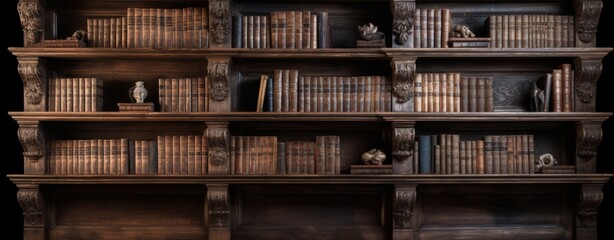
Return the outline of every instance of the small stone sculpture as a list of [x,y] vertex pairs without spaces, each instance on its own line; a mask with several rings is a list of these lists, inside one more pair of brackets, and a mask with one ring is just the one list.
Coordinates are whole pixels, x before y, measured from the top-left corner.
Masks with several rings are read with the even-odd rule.
[[379,28],[371,23],[367,24],[362,26],[358,26],[359,33],[361,38],[368,41],[377,40],[381,40],[385,37],[384,33],[380,32],[377,31],[378,29]]
[[451,37],[462,38],[471,38],[475,37],[475,35],[467,26],[463,25],[455,25],[453,29],[451,31]]
[[137,81],[134,86],[130,88],[129,92],[129,96],[130,96],[132,102],[140,103],[144,103],[144,101],[148,94],[148,91],[145,89],[143,81]]
[[369,165],[380,165],[386,160],[386,156],[385,153],[380,150],[374,148],[362,154],[361,158],[364,164]]
[[71,36],[66,38],[66,40],[80,40],[85,43],[89,42],[88,41],[88,39],[87,32],[83,30],[76,30]]
[[535,171],[537,172],[541,172],[542,168],[545,167],[554,166],[558,165],[558,161],[554,158],[552,154],[548,153],[546,153],[541,155],[540,155],[538,159],[535,159]]

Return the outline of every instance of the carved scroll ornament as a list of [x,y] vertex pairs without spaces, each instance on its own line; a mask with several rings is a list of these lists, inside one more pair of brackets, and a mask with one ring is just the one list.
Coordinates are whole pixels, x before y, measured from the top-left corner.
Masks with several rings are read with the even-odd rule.
[[225,164],[228,160],[229,156],[226,150],[227,146],[228,130],[224,128],[212,128],[207,130],[207,142],[209,149],[209,161],[214,165],[221,165]]
[[228,96],[229,90],[229,64],[225,63],[208,63],[208,77],[210,90],[209,93],[211,100],[216,101],[221,101],[225,100]]
[[599,22],[601,12],[603,4],[601,0],[579,0],[576,4],[576,13],[577,29],[576,29],[578,37],[582,42],[586,43],[590,42],[595,38]]
[[230,23],[230,0],[210,0],[211,16],[211,31],[214,41],[219,44],[223,43],[227,36],[230,35],[230,28],[231,30]]
[[581,60],[574,63],[581,65],[576,67],[578,72],[575,76],[579,76],[575,83],[575,87],[576,95],[583,103],[590,103],[592,100],[596,92],[596,85],[602,71],[602,63],[599,61],[581,61]]
[[23,156],[28,158],[32,160],[38,160],[43,156],[45,152],[43,131],[37,127],[27,127],[23,128],[18,128],[18,137],[21,143],[24,150]]
[[577,205],[577,211],[578,221],[580,225],[587,227],[595,227],[597,220],[598,209],[603,199],[603,194],[601,190],[596,189],[592,190],[588,190],[582,191],[581,195],[579,198]]
[[578,155],[584,160],[589,160],[597,155],[597,149],[602,137],[602,128],[598,125],[591,125],[579,124],[576,130],[577,137],[577,141],[578,149],[577,147]]
[[209,189],[208,192],[209,210],[208,210],[210,222],[209,225],[218,226],[229,226],[229,201],[227,191],[226,189]]
[[395,204],[393,214],[395,228],[406,228],[410,227],[411,220],[414,214],[414,208],[416,200],[416,193],[415,189],[407,191],[401,191],[397,190],[395,194]]
[[394,142],[393,144],[394,148],[392,154],[394,160],[399,161],[404,161],[408,159],[412,154],[414,140],[415,130],[412,128],[394,128]]
[[24,225],[29,226],[39,226],[44,224],[44,218],[43,214],[44,210],[44,203],[42,195],[38,189],[20,189],[17,193],[17,199],[23,211],[24,221]]
[[396,40],[399,45],[404,45],[409,39],[411,33],[412,33],[415,9],[415,2],[410,2],[392,1],[391,5],[393,16],[393,33],[397,36]]
[[37,2],[29,2],[19,1],[17,7],[17,9],[20,17],[20,21],[24,32],[25,32],[25,39],[27,43],[36,43],[40,41],[40,36],[43,29],[43,10],[41,5]]
[[38,104],[41,102],[43,94],[42,85],[41,81],[43,69],[39,63],[18,63],[18,71],[21,77],[24,84],[24,93],[25,99],[28,103],[33,104]]
[[408,102],[413,95],[413,85],[415,69],[415,62],[411,61],[392,61],[393,73],[393,82],[392,80],[393,87],[392,92],[397,98],[398,96],[397,103],[403,103]]

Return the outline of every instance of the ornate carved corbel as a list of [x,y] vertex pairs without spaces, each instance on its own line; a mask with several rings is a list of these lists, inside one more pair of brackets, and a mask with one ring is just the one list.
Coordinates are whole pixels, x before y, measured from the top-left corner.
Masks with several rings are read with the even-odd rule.
[[230,226],[230,207],[228,193],[228,185],[207,185],[208,218],[209,220],[208,226],[212,227],[223,227]]
[[409,101],[413,95],[413,85],[415,69],[416,69],[415,60],[395,60],[393,59],[391,63],[392,67],[392,92],[396,99],[395,103],[405,103]]
[[24,45],[29,46],[38,43],[42,42],[41,36],[44,30],[44,9],[42,5],[39,1],[25,1],[23,0],[17,3],[17,9],[20,17],[20,21],[24,32]]
[[228,161],[229,155],[226,150],[228,146],[227,145],[228,138],[229,136],[227,128],[208,128],[206,132],[207,136],[207,142],[209,150],[208,159],[211,164],[217,166],[221,165],[225,165]]
[[394,128],[393,145],[393,150],[392,155],[394,160],[401,162],[408,160],[413,154],[413,146],[414,142],[415,132],[414,128]]
[[45,209],[43,196],[37,186],[33,186],[23,187],[18,186],[17,198],[18,202],[22,209],[24,218],[24,227],[40,227],[44,228],[45,223],[44,216]]
[[[25,102],[30,105],[38,105],[45,102],[43,100],[44,94],[44,87],[43,82],[45,79],[45,64],[43,60],[37,59],[19,59],[18,70],[23,82],[24,86],[24,94]],[[44,110],[44,104],[42,109],[37,110]]]
[[602,137],[602,131],[600,123],[585,122],[581,122],[576,124],[576,168],[578,173],[596,173],[596,163],[597,149],[601,141]]
[[416,205],[417,197],[416,185],[403,185],[395,184],[395,190],[393,200],[392,219],[393,217],[393,239],[413,239],[412,232],[412,221],[414,214],[414,210]]
[[209,6],[210,10],[210,31],[214,41],[218,44],[223,44],[222,48],[223,47],[230,47],[229,45],[227,46],[231,30],[231,21],[230,0],[210,0]]
[[413,25],[414,25],[415,4],[414,0],[406,1],[408,0],[391,0],[391,9],[393,17],[393,25],[392,23],[393,31],[393,47],[414,47],[409,44],[411,42]]
[[223,101],[228,97],[230,80],[229,71],[230,63],[226,62],[225,63],[215,62],[210,61],[207,67],[208,71],[209,91],[210,100],[219,102]]
[[578,224],[585,227],[596,227],[598,209],[603,199],[603,192],[599,189],[589,188],[591,189],[583,189],[579,197],[577,205],[577,214]]
[[599,22],[600,16],[602,10],[603,4],[601,0],[574,0],[575,12],[575,27],[577,39],[583,43],[577,43],[575,47],[595,47],[595,42],[594,42]]
[[575,74],[575,97],[576,95],[575,108],[575,112],[594,112],[596,108],[594,99],[595,97],[597,82],[598,81],[602,71],[602,64],[600,59],[587,59],[577,58],[574,60]]
[[45,155],[45,143],[43,131],[38,127],[20,127],[18,130],[18,137],[24,150],[23,155],[27,160],[38,160]]

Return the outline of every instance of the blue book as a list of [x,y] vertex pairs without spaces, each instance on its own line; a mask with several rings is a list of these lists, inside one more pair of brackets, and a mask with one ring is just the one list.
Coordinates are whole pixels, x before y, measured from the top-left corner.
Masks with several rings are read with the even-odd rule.
[[428,174],[432,173],[431,170],[431,139],[431,135],[420,135],[419,138],[419,173],[424,174]]

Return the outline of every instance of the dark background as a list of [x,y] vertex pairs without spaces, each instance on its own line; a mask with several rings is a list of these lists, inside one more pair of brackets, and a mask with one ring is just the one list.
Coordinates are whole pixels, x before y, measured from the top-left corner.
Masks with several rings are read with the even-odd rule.
[[[1,42],[0,51],[2,56],[1,69],[2,77],[0,91],[2,98],[2,109],[0,113],[2,120],[4,142],[0,159],[1,204],[0,219],[0,240],[22,239],[23,221],[21,209],[16,200],[17,189],[5,175],[10,174],[23,174],[22,149],[17,136],[17,124],[7,113],[11,111],[23,111],[23,84],[17,70],[17,62],[15,57],[8,51],[7,47],[23,47],[23,36],[18,14],[16,8],[17,0],[2,0],[1,15],[4,19],[3,28],[0,37]],[[614,53],[610,53],[603,61],[604,69],[601,78],[598,83],[597,96],[597,112],[614,112]],[[599,211],[598,223],[600,240],[614,240],[614,177],[604,187],[604,198]],[[603,138],[599,148],[598,161],[598,173],[614,173],[614,118],[611,118],[603,124]],[[614,47],[614,1],[603,0],[604,6],[601,17],[597,39],[597,47]]]

